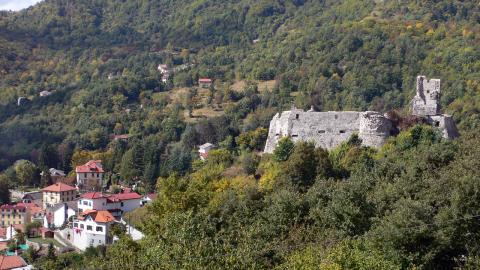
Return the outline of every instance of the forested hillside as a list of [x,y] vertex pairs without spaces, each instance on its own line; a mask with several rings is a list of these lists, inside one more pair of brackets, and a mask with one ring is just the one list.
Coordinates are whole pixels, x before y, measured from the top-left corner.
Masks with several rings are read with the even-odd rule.
[[[349,0],[239,0],[46,0],[22,12],[0,12],[0,160],[1,180],[13,186],[37,186],[44,185],[37,172],[53,167],[70,172],[74,166],[93,158],[103,160],[110,184],[141,183],[144,192],[158,191],[159,197],[139,224],[148,234],[147,239],[137,244],[125,238],[112,247],[40,262],[47,269],[88,265],[91,269],[125,267],[146,269],[249,268],[313,269],[320,265],[326,269],[446,269],[478,266],[478,176],[476,171],[480,146],[476,132],[480,123],[480,7],[477,1]],[[442,141],[433,130],[420,126],[404,131],[381,149],[361,148],[353,137],[349,143],[329,152],[302,143],[286,150],[287,155],[259,156],[264,144],[269,121],[274,114],[293,105],[306,109],[313,105],[317,110],[397,110],[400,115],[408,114],[409,103],[415,92],[415,77],[420,74],[442,79],[442,104],[444,112],[452,114],[460,128],[461,138],[454,142]],[[206,164],[198,160],[196,146],[207,142],[217,144],[220,148]],[[157,67],[163,63],[178,70],[164,83]],[[215,84],[209,88],[197,87],[198,78],[212,78]],[[29,166],[31,175],[18,175],[19,166]],[[113,140],[113,135],[128,134],[128,140]],[[39,96],[41,91],[50,91],[50,96]]]

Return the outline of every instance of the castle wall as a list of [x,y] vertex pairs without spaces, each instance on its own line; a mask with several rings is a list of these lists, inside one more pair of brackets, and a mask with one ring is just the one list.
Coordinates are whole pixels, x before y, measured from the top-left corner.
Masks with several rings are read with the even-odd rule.
[[270,124],[269,133],[264,152],[269,153],[273,152],[280,138],[287,136],[291,138],[293,142],[304,141],[313,141],[317,147],[321,147],[327,149],[331,149],[348,140],[354,133],[359,134],[360,138],[364,141],[364,145],[371,146],[378,146],[382,144],[388,136],[391,127],[391,123],[379,113],[373,112],[355,112],[351,111],[339,112],[317,112],[292,109],[291,111],[286,111],[280,114],[275,115]]
[[383,145],[388,137],[391,135],[392,125],[391,121],[378,112],[368,111],[361,113],[359,135],[360,139],[362,139],[362,144],[366,146],[379,147]]
[[[294,142],[303,141],[313,141],[317,147],[328,149],[334,148],[350,138],[355,133],[357,133],[365,146],[379,147],[385,143],[386,139],[390,136],[393,126],[392,122],[380,113],[371,111],[363,112],[354,112],[350,111],[340,112],[316,112],[312,110],[306,112],[293,108],[291,110],[276,114],[270,123],[269,132],[264,152],[269,153],[273,152],[282,137],[290,137]],[[459,136],[455,123],[451,116],[440,114],[440,79],[432,79],[428,80],[425,76],[417,76],[417,91],[412,103],[412,114],[424,118],[427,122],[441,131],[444,138],[451,139],[455,138]]]
[[436,115],[432,116],[429,116],[426,118],[428,123],[432,125],[434,127],[438,128],[442,133],[443,138],[449,139],[453,139],[458,137],[459,135],[456,125],[453,119],[450,115]]

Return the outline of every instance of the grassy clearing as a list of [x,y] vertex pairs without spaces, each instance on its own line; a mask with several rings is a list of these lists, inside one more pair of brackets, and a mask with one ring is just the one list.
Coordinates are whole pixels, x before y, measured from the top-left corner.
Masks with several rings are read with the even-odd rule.
[[55,246],[60,247],[64,247],[58,241],[52,238],[48,238],[44,239],[41,237],[37,237],[33,238],[27,238],[29,241],[40,244],[45,245],[49,245],[47,244],[53,243]]

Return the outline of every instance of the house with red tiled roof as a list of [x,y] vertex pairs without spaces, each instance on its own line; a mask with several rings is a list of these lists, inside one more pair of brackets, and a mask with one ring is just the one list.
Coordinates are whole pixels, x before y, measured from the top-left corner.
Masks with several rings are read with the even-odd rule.
[[56,183],[42,189],[43,193],[43,208],[51,207],[59,203],[61,203],[75,200],[77,196],[77,188],[73,187],[60,182]]
[[29,270],[34,268],[32,266],[27,264],[23,258],[19,256],[2,256],[4,255],[0,256],[0,270]]
[[28,210],[30,212],[31,218],[31,222],[37,221],[42,222],[43,220],[44,215],[45,211],[44,210],[39,204],[35,203],[28,203],[23,202],[16,204],[19,206],[25,206]]
[[44,218],[42,222],[44,227],[50,229],[60,228],[68,223],[71,217],[76,215],[78,211],[77,206],[78,205],[77,200],[59,203],[51,207],[48,207],[45,211]]
[[104,210],[86,210],[83,214],[79,215],[77,219],[73,221],[73,227],[71,231],[67,237],[72,243],[75,246],[81,250],[85,250],[87,248],[91,246],[96,247],[94,246],[102,245],[111,244],[112,240],[108,232],[112,224],[116,221],[112,214],[108,211]]
[[83,190],[100,190],[104,185],[103,179],[104,177],[104,172],[101,160],[91,160],[83,165],[77,166],[75,172],[76,172],[77,186],[78,187]]
[[212,85],[213,81],[212,79],[208,78],[200,78],[198,81],[199,86],[203,88],[208,88]]
[[121,193],[115,194],[104,194],[100,192],[91,192],[83,194],[78,202],[78,208],[79,214],[88,210],[105,210],[109,211],[116,217],[120,217],[123,213],[131,211],[141,206],[142,199],[143,197],[139,194],[135,192],[131,191],[122,191]]

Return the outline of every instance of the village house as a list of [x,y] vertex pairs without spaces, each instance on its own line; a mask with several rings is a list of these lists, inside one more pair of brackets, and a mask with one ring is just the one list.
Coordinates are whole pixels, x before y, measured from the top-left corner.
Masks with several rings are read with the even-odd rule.
[[0,213],[1,211],[0,222],[1,226],[6,226],[18,224],[26,224],[30,222],[31,222],[31,215],[28,208],[22,205],[6,204],[1,206],[0,207]]
[[39,94],[40,97],[44,97],[48,96],[52,94],[52,92],[45,90],[43,92],[42,90]]
[[23,206],[27,208],[27,210],[30,214],[30,218],[31,222],[37,221],[41,223],[42,222],[43,222],[44,213],[45,213],[43,208],[40,205],[42,204],[32,203],[28,203],[20,202],[22,203],[18,203],[17,206]]
[[42,191],[33,191],[35,192],[30,192],[24,193],[21,199],[22,202],[25,203],[33,203],[39,205],[39,206],[42,205],[43,199],[43,195]]
[[146,205],[145,204],[153,202],[157,197],[157,194],[155,193],[152,193],[145,195],[142,200],[142,205]]
[[162,82],[165,83],[167,82],[170,76],[171,71],[170,70],[166,64],[160,64],[158,67],[158,69],[162,75]]
[[107,195],[100,192],[92,192],[83,194],[78,202],[78,209],[79,213],[80,213],[92,210],[103,210],[110,211],[114,217],[120,218],[123,213],[131,211],[141,206],[143,197],[135,192],[128,191],[123,193]]
[[[54,182],[52,183],[60,182],[64,182],[64,180],[66,177],[66,175],[64,171],[53,168],[50,168],[48,171],[48,175],[49,173],[51,180]],[[45,172],[42,171],[40,174],[42,176],[44,176]]]
[[127,141],[130,137],[130,135],[128,134],[120,134],[118,135],[113,135],[113,140],[118,141],[118,140]]
[[0,227],[0,243],[8,242],[10,240],[15,238],[15,236],[19,233],[16,231],[21,231],[23,230],[23,225],[20,225],[22,228],[17,227],[19,226],[18,224],[16,225],[10,225],[6,227]]
[[[66,175],[64,171],[53,168],[50,168],[49,171],[50,176],[60,176],[65,177]],[[44,174],[44,172],[41,172],[40,175],[43,176]]]
[[211,150],[215,148],[215,145],[211,143],[206,143],[204,144],[199,146],[199,150],[198,150],[201,160],[205,161],[207,159],[208,155],[208,154]]
[[210,88],[213,82],[212,79],[208,78],[200,78],[198,81],[198,83],[199,87],[206,88]]
[[104,172],[101,160],[89,160],[86,164],[82,165],[76,167],[76,175],[77,185],[80,189],[97,190],[101,189],[104,185],[103,180],[104,176]]
[[42,189],[43,193],[43,208],[51,207],[59,203],[66,202],[74,200],[77,196],[77,188],[73,187],[60,182],[59,182]]
[[73,223],[73,227],[71,231],[67,237],[67,239],[71,241],[73,245],[81,250],[85,250],[87,248],[91,246],[95,247],[101,245],[111,244],[112,240],[108,233],[111,225],[115,222],[115,218],[113,216],[109,211],[103,210],[89,210],[78,216],[78,217]]
[[67,224],[70,218],[76,215],[78,210],[78,206],[77,199],[73,201],[58,203],[58,204],[48,208],[46,210],[43,221],[43,227],[51,229],[59,228]]
[[14,256],[9,256],[1,255],[0,258],[0,270],[27,270],[34,269],[32,265],[28,265],[22,257],[16,255]]

